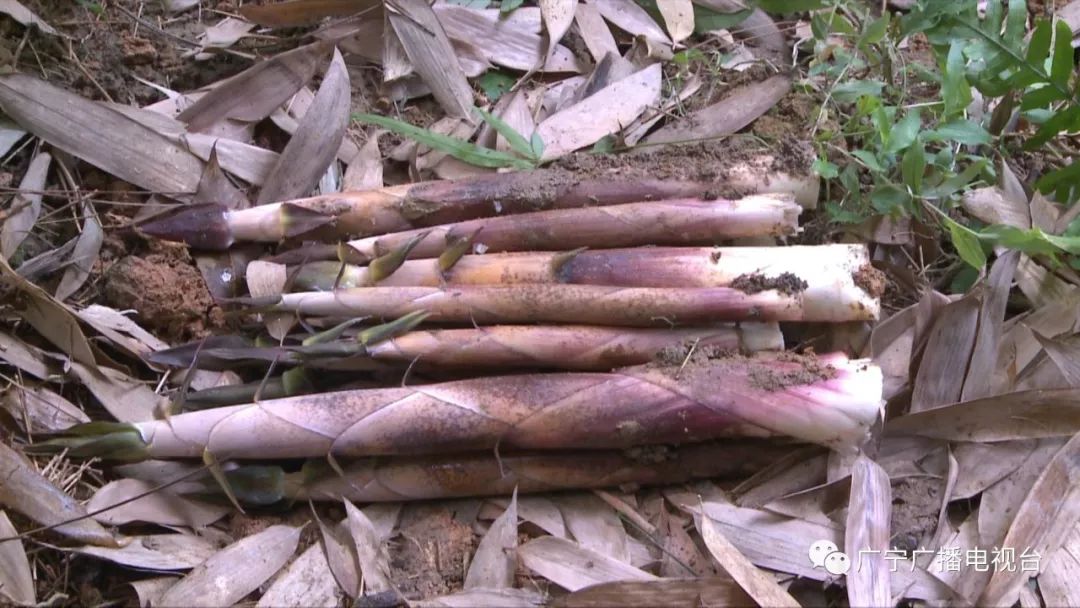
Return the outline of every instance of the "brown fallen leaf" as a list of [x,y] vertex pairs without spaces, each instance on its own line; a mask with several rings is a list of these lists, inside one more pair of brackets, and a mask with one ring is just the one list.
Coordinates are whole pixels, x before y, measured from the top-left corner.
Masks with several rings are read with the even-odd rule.
[[123,547],[115,548],[91,546],[89,545],[72,549],[74,553],[93,556],[119,564],[139,569],[168,571],[173,570],[184,570],[194,568],[216,553],[216,547],[206,539],[190,534],[155,534],[151,535],[129,537]]
[[343,594],[330,572],[322,547],[317,543],[305,550],[276,577],[256,605],[259,608],[336,608],[341,605]]
[[1001,188],[997,186],[989,186],[969,190],[962,195],[960,200],[962,208],[970,215],[988,224],[1004,224],[1023,229],[1031,228],[1030,206],[1026,197],[1018,200],[1009,195]]
[[980,442],[1070,436],[1080,430],[1080,389],[1055,389],[1017,392],[958,403],[894,418],[885,424],[885,434],[890,435],[916,435],[954,441],[969,441]]
[[1024,554],[1040,556],[1034,572],[1030,568],[996,568],[978,600],[978,605],[993,606],[1010,606],[1015,603],[1020,587],[1046,565],[1041,562],[1041,556],[1046,556],[1056,551],[1080,519],[1080,433],[1072,437],[1054,456],[1033,486],[1017,512],[1000,546],[1013,548],[1020,554],[1015,559],[1022,559]]
[[55,298],[59,301],[63,301],[75,293],[87,280],[98,258],[104,239],[104,232],[93,206],[88,202],[84,201],[81,206],[83,218],[82,231],[77,240],[71,256],[67,262],[68,266],[63,275],[55,293]]
[[223,549],[208,559],[164,593],[159,602],[163,606],[203,606],[210,607],[231,605],[242,599],[269,579],[284,566],[296,551],[302,527],[275,525],[234,543]]
[[795,450],[745,480],[731,491],[737,505],[742,507],[759,508],[775,500],[825,483],[827,464],[826,452],[818,447],[807,447]]
[[634,36],[644,37],[654,44],[670,47],[671,41],[652,17],[638,4],[621,0],[590,0],[589,4],[594,5],[598,11],[605,19],[624,31]]
[[[16,605],[31,606],[36,604],[36,597],[34,580],[29,561],[21,541],[17,539],[0,541],[0,597]],[[0,538],[16,537],[18,533],[3,510],[0,510]]]
[[136,595],[139,608],[151,608],[159,605],[159,600],[162,594],[179,579],[175,576],[160,576],[134,581],[129,581],[127,584],[132,588]]
[[361,595],[361,574],[358,560],[356,544],[352,539],[346,522],[335,525],[329,525],[317,519],[316,522],[319,528],[321,541],[320,546],[328,565],[328,571],[335,581],[339,589],[347,596],[355,599]]
[[48,153],[43,152],[36,155],[31,161],[24,174],[17,191],[8,208],[9,213],[0,227],[0,255],[9,260],[29,234],[40,216],[42,197],[41,191],[45,190],[46,180],[52,158]]
[[517,561],[516,551],[518,538],[518,530],[517,495],[515,491],[506,510],[494,521],[479,543],[470,563],[463,585],[464,589],[503,589],[513,587]]
[[972,292],[959,300],[948,304],[942,309],[929,333],[914,382],[910,410],[913,414],[960,401],[963,384],[956,379],[964,376],[969,363],[978,331],[979,310],[981,306],[977,292]]
[[187,123],[190,132],[204,132],[213,128],[215,124],[228,119],[250,122],[257,122],[267,117],[279,106],[284,103],[313,77],[333,47],[333,42],[324,40],[305,45],[258,63],[221,83],[179,114],[176,119]]
[[578,2],[575,11],[575,22],[577,31],[596,63],[610,54],[619,55],[619,50],[616,42],[610,30],[604,21],[603,17],[593,4],[586,2]]
[[344,191],[380,188],[384,185],[382,156],[379,147],[379,138],[382,132],[374,132],[369,135],[367,140],[354,157],[349,160],[343,179],[342,187]]
[[60,36],[59,32],[33,12],[17,0],[0,0],[0,13],[6,14],[19,23],[24,26],[33,26],[45,33],[55,36]]
[[239,13],[247,19],[259,25],[270,27],[290,27],[308,25],[317,23],[327,17],[345,17],[357,14],[365,14],[374,19],[377,15],[371,14],[372,9],[380,9],[382,4],[381,0],[289,0],[282,2],[260,5],[247,4],[239,8]]
[[604,137],[618,132],[638,117],[649,107],[657,104],[661,90],[661,64],[653,64],[604,88],[592,95],[549,116],[538,125],[536,133],[544,143],[543,159],[551,160],[583,147],[593,144]]
[[[230,510],[229,506],[216,505],[177,495],[169,489],[154,490],[160,484],[134,479],[120,479],[109,483],[97,490],[86,506],[89,510],[96,513],[93,519],[111,525],[121,525],[133,522],[144,522],[167,526],[183,526],[195,529],[204,528],[224,517]],[[170,475],[169,481],[176,478]]]
[[431,90],[433,95],[449,116],[465,119],[472,123],[473,93],[446,33],[431,6],[424,0],[386,0],[386,13],[392,28],[398,37],[416,71]]
[[[759,8],[755,9],[737,25],[730,29],[736,39],[744,41],[757,59],[777,65],[783,65],[790,62],[791,52],[784,34],[769,15]],[[742,0],[694,0],[696,4],[720,13],[732,13],[744,11],[748,5]]]
[[663,606],[675,608],[697,608],[701,606],[754,606],[754,600],[727,575],[713,576],[701,578],[668,578],[652,581],[623,581],[593,585],[555,599],[551,605],[556,608],[600,608],[631,607],[650,608],[654,606]]
[[1037,332],[1033,332],[1034,336],[1063,375],[1068,387],[1080,389],[1080,350],[1080,341],[1074,336],[1064,339],[1053,339],[1042,336]]
[[62,396],[43,385],[14,385],[0,396],[0,407],[9,413],[16,422],[21,425],[24,431],[31,435],[57,432],[79,423],[91,421],[83,411]]
[[762,81],[753,82],[735,89],[718,102],[696,111],[667,125],[645,138],[645,143],[656,144],[691,141],[715,138],[734,134],[751,123],[770,109],[789,92],[793,81],[791,77],[785,74],[779,74]]
[[310,194],[336,156],[348,123],[351,93],[349,76],[340,53],[335,47],[329,67],[312,104],[282,152],[275,167],[264,184],[257,200],[257,204],[302,197]]
[[367,595],[390,591],[394,589],[390,574],[389,557],[385,543],[380,538],[371,520],[359,509],[346,499],[344,503],[347,515],[343,524],[348,530],[353,540],[364,588],[362,592]]
[[959,500],[973,497],[984,491],[1017,469],[1038,445],[1038,440],[1017,440],[991,443],[971,443],[965,442],[954,444],[953,452],[958,464],[957,480],[954,489],[952,499]]
[[630,563],[629,539],[621,519],[613,509],[597,496],[589,494],[576,493],[550,497],[552,501],[561,511],[567,529],[581,546],[624,563]]
[[0,258],[0,280],[18,292],[13,303],[13,308],[17,314],[47,340],[75,361],[96,369],[97,363],[94,354],[72,311],[38,286],[30,282],[12,270],[5,259]]
[[77,362],[71,362],[70,373],[89,390],[103,407],[117,420],[123,422],[133,422],[153,420],[155,410],[165,397],[158,395],[145,384],[116,369],[105,367],[94,369]]
[[540,537],[518,548],[518,557],[524,565],[537,574],[570,591],[576,591],[591,585],[607,582],[635,580],[641,581],[658,580],[655,576],[625,563],[585,548],[575,542],[555,537]]
[[657,0],[657,7],[662,17],[673,42],[678,43],[691,35],[694,31],[695,23],[693,4],[691,0]]
[[472,589],[453,594],[420,600],[411,601],[410,605],[415,608],[473,608],[483,606],[487,606],[503,608],[539,608],[545,604],[545,597],[540,593],[530,589]]
[[[251,295],[256,298],[280,296],[285,289],[288,281],[288,270],[285,265],[259,260],[254,260],[247,265],[245,280]],[[277,340],[283,340],[295,322],[295,316],[287,313],[277,313],[269,312],[262,315],[270,336]]]
[[[885,557],[890,545],[890,526],[892,503],[890,480],[886,472],[877,464],[861,453],[855,464],[852,474],[850,502],[847,511],[844,547],[850,570],[846,574],[849,603],[853,606],[891,606],[890,569],[887,565]],[[826,556],[826,566],[833,556]]]
[[1015,272],[1019,259],[1019,251],[1009,251],[996,259],[982,288],[981,301],[978,320],[978,328],[960,399],[965,401],[991,395],[992,384],[986,380],[997,370],[998,356],[1009,293],[1011,289]]
[[1073,606],[1080,605],[1080,588],[1076,584],[1080,577],[1080,526],[1074,526],[1060,549],[1049,555],[1044,557],[1045,565],[1038,578],[1038,585],[1039,591],[1047,606]]
[[95,521],[87,516],[87,510],[71,497],[64,493],[35,469],[31,462],[6,444],[0,442],[0,478],[5,482],[0,485],[0,503],[38,523],[50,527],[54,532],[84,543],[108,547],[119,547],[118,540]]
[[0,75],[0,109],[23,127],[56,147],[132,184],[153,192],[187,194],[195,191],[203,163],[183,147],[106,105],[86,99],[44,81],[22,74]]
[[538,0],[546,35],[546,48],[537,67],[541,67],[547,62],[558,47],[559,42],[567,32],[573,22],[577,0]]
[[789,593],[779,586],[772,576],[758,568],[749,560],[720,532],[707,514],[703,514],[699,519],[700,525],[699,529],[706,546],[714,558],[720,565],[757,604],[764,606],[779,606],[796,607],[801,606]]
[[[441,3],[435,5],[434,10],[448,37],[458,43],[467,43],[479,53],[479,60],[517,70],[532,70],[540,66],[540,72],[581,72],[583,67],[569,48],[553,42],[548,54],[544,39],[541,35],[542,8],[530,7],[521,7],[508,14],[501,13],[499,9],[480,9]],[[566,19],[565,14],[559,13],[559,18]]]

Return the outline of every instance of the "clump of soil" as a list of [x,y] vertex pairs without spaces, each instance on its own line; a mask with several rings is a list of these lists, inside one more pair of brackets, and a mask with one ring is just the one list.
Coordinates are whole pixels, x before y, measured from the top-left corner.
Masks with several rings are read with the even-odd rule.
[[421,506],[405,510],[402,516],[399,541],[390,547],[391,577],[403,595],[411,599],[428,598],[451,593],[461,588],[469,559],[475,551],[476,540],[471,527],[454,519],[449,510],[442,505]]
[[886,286],[886,277],[884,273],[874,268],[870,264],[865,264],[856,271],[852,276],[855,285],[861,288],[873,297],[877,298],[882,296],[885,292]]
[[768,391],[777,391],[793,386],[802,386],[836,378],[837,370],[830,365],[822,364],[820,360],[812,354],[801,354],[789,352],[784,352],[777,356],[778,361],[797,364],[795,368],[782,370],[764,365],[756,365],[751,368],[749,375],[751,386]]
[[775,290],[782,294],[792,296],[808,289],[808,283],[791,272],[785,272],[773,277],[767,277],[758,273],[740,275],[732,281],[731,287],[740,290],[747,294],[753,294],[770,290]]
[[105,273],[104,296],[109,305],[121,310],[131,309],[136,311],[139,322],[146,327],[161,333],[163,338],[174,342],[203,337],[209,328],[205,325],[213,319],[209,312],[215,304],[199,271],[192,263],[183,247],[163,247],[160,251],[140,256],[130,255],[121,259]]

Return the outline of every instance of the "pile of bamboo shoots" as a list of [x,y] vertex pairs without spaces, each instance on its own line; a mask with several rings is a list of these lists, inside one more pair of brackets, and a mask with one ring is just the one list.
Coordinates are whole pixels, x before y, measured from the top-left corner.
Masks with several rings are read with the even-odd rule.
[[786,351],[780,323],[873,321],[879,315],[881,283],[863,245],[737,246],[741,239],[797,235],[808,186],[788,178],[789,194],[743,176],[742,197],[717,198],[714,184],[586,178],[535,171],[322,196],[232,211],[217,205],[191,205],[142,225],[144,232],[203,250],[224,250],[237,243],[276,243],[274,255],[248,266],[249,297],[240,301],[240,313],[266,327],[255,336],[223,335],[151,354],[150,362],[180,370],[232,370],[247,382],[178,393],[172,408],[149,422],[84,424],[35,448],[122,461],[201,458],[216,472],[215,483],[240,488],[231,494],[251,502],[285,499],[393,500],[631,484],[672,483],[699,477],[746,475],[798,443],[815,443],[846,451],[858,447],[880,414],[883,375],[870,361]]

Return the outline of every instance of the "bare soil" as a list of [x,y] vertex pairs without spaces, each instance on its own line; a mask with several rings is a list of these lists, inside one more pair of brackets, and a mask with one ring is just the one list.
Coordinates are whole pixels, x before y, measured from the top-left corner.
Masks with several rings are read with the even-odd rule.
[[758,273],[740,275],[732,281],[731,287],[749,294],[754,294],[764,291],[775,290],[784,295],[793,296],[806,290],[808,286],[807,282],[791,272],[785,272],[773,277],[767,277]]

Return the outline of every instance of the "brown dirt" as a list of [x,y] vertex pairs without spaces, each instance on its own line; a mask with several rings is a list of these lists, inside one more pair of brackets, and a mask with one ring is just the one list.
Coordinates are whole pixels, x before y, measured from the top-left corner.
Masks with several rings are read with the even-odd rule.
[[836,369],[828,365],[823,365],[819,359],[812,354],[801,354],[790,352],[785,352],[778,355],[779,360],[797,364],[800,366],[793,370],[782,371],[763,365],[754,367],[750,372],[750,380],[752,386],[768,391],[782,390],[789,387],[806,385],[834,378],[837,373]]
[[793,296],[804,291],[808,288],[808,283],[791,272],[785,272],[773,277],[767,277],[758,273],[741,275],[732,281],[731,287],[749,294],[753,294],[770,290],[775,290],[784,295]]
[[886,287],[886,275],[869,264],[865,264],[852,276],[855,285],[861,288],[873,297],[880,297],[885,293]]
[[403,595],[410,599],[429,598],[460,590],[469,560],[475,551],[477,541],[470,526],[456,520],[444,505],[412,505],[403,511],[400,527],[400,539],[390,547],[391,577]]
[[896,480],[892,484],[892,494],[891,529],[893,533],[892,544],[900,549],[909,550],[926,547],[920,545],[935,529],[941,504],[941,484],[939,480],[913,477]]
[[766,169],[800,175],[806,175],[813,161],[813,151],[808,144],[785,139],[774,146],[766,146],[748,139],[736,137],[729,139],[674,146],[667,146],[637,153],[596,155],[584,153],[570,155],[555,162],[553,166],[571,171],[577,179],[617,176],[623,179],[653,179],[716,182],[717,194],[723,193],[723,182],[733,166],[757,160],[764,154],[771,154],[774,158]]
[[203,337],[219,315],[211,315],[214,302],[201,275],[183,246],[162,244],[157,251],[142,256],[130,255],[121,259],[106,272],[104,278],[104,296],[107,303],[120,310],[132,309],[136,311],[139,323],[145,327],[160,332],[163,338],[174,343]]

